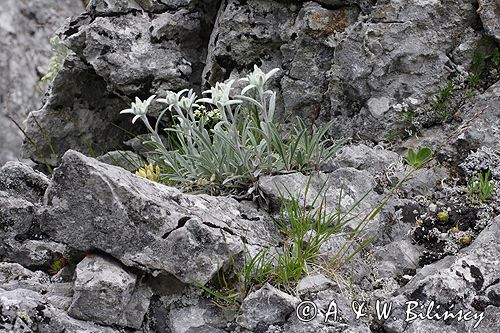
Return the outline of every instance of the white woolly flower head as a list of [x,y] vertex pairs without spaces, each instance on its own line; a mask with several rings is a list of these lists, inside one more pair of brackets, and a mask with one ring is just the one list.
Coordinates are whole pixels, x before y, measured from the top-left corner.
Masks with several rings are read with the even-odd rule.
[[256,65],[254,65],[254,71],[245,78],[240,79],[240,81],[249,83],[244,89],[243,87],[241,94],[243,95],[248,91],[252,89],[256,89],[263,92],[265,83],[277,72],[279,71],[279,68],[275,68],[268,72],[269,73],[265,73]]
[[135,115],[133,119],[132,118],[132,123],[135,123],[136,120],[147,115],[148,109],[150,105],[156,96],[157,95],[151,95],[147,100],[143,101],[137,97],[135,98],[135,102],[131,102],[131,108],[127,109],[121,111],[120,114],[130,113]]
[[230,94],[232,89],[232,85],[234,84],[235,80],[231,80],[226,83],[217,82],[216,85],[209,90],[204,91],[203,94],[210,94],[210,98],[203,98],[198,100],[197,102],[205,103],[209,103],[215,105],[220,108],[234,104],[240,104],[243,102],[240,100],[230,98]]

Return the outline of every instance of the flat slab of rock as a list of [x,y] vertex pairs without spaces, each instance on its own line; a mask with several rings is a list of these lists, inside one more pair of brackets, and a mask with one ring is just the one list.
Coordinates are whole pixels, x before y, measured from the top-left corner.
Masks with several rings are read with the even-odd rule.
[[193,279],[203,284],[210,280],[216,272],[244,249],[243,237],[248,245],[266,245],[279,239],[272,221],[255,210],[241,205],[235,200],[229,198],[182,194],[179,190],[158,184],[132,174],[123,169],[102,163],[74,151],[68,151],[63,157],[61,166],[56,170],[46,195],[43,230],[53,239],[83,251],[97,249],[109,254],[123,263],[150,272],[154,271],[170,273],[184,283],[193,283]]

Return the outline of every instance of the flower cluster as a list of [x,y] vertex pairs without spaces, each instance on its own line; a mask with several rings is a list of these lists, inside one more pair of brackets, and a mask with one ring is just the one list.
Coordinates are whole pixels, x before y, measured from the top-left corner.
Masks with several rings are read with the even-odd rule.
[[[138,97],[130,108],[121,112],[134,114],[133,122],[141,118],[151,134],[151,142],[158,154],[156,162],[160,164],[163,172],[162,178],[179,185],[188,190],[199,190],[212,193],[250,191],[255,186],[259,176],[265,174],[270,174],[285,170],[318,170],[320,162],[332,156],[339,148],[341,144],[329,144],[323,138],[332,124],[331,122],[310,133],[302,120],[298,118],[295,128],[289,133],[285,135],[273,121],[276,103],[276,93],[265,88],[268,81],[280,69],[274,69],[265,74],[259,67],[254,66],[254,70],[245,78],[216,83],[214,87],[203,92],[204,97],[199,98],[194,91],[185,89],[178,92],[168,91],[164,98],[155,100],[166,105],[157,118],[154,127],[150,124],[147,115],[149,106],[154,101],[155,95],[142,102]],[[150,165],[140,169],[137,173],[145,178],[157,180],[160,175],[160,168]],[[160,137],[160,126],[162,118],[167,111],[172,115],[172,124]],[[246,84],[239,93],[234,93],[236,81]]]
[[144,165],[144,167],[138,169],[135,173],[137,175],[155,182],[159,182],[160,178],[160,173],[161,173],[159,165],[153,166],[153,164],[151,163],[149,164]]

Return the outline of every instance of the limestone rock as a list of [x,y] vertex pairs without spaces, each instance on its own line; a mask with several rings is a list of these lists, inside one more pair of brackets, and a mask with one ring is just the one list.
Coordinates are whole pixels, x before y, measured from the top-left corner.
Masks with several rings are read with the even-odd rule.
[[435,151],[439,150],[440,158],[457,166],[465,160],[470,153],[484,148],[496,151],[500,145],[500,81],[490,87],[483,93],[475,97],[466,103],[458,110],[464,120],[460,125],[452,124],[446,125],[443,131],[436,131],[432,129],[423,130],[420,138],[413,138],[406,141],[405,145],[409,147],[425,146],[429,147]]
[[[367,212],[376,207],[378,202],[383,197],[373,190],[377,185],[373,176],[366,170],[357,170],[350,167],[340,168],[328,174],[320,172],[307,176],[300,173],[296,173],[283,175],[261,177],[259,181],[259,187],[262,192],[270,202],[271,206],[276,210],[280,205],[281,196],[286,200],[292,196],[299,199],[299,203],[309,205],[313,211],[318,209],[324,200],[324,209],[327,214],[335,214],[339,209],[344,214],[353,208],[352,214],[360,213],[359,217],[355,217],[348,222],[345,227],[350,230],[354,229],[361,221],[366,216]],[[367,227],[368,230],[376,228],[379,218],[375,218]],[[305,192],[308,182],[310,182],[306,197]],[[356,203],[366,194],[365,198],[357,204]],[[315,204],[312,204],[317,197]]]
[[56,164],[67,149],[77,149],[89,155],[94,153],[100,155],[110,150],[115,150],[122,146],[122,142],[129,135],[125,132],[133,129],[128,118],[120,116],[119,111],[128,107],[128,102],[122,98],[106,91],[106,82],[78,57],[74,54],[69,54],[64,61],[60,70],[55,77],[47,101],[41,109],[30,113],[26,122],[26,132],[30,139],[23,144],[23,155],[41,163]]
[[39,226],[40,222],[38,212],[41,206],[44,194],[49,184],[48,178],[25,164],[10,161],[6,163],[0,170],[0,237],[2,241],[0,245],[0,260],[19,263],[27,267],[49,267],[52,262],[66,252],[66,247],[58,243],[46,240],[46,236],[42,233]]
[[0,324],[0,332],[4,333],[18,333],[33,332],[56,333],[65,331],[70,332],[109,333],[116,333],[121,332],[112,328],[74,319],[69,316],[63,311],[49,304],[43,295],[34,291],[26,289],[4,290],[0,285],[0,306],[2,309],[2,320]]
[[118,263],[106,258],[96,255],[89,255],[77,265],[73,301],[68,311],[69,315],[76,318],[108,325],[117,325],[125,327],[140,328],[145,314],[148,309],[151,292],[147,287],[140,284],[136,275],[129,272]]
[[149,272],[158,271],[172,274],[185,283],[205,283],[234,256],[243,251],[242,236],[251,245],[275,244],[277,238],[274,224],[267,218],[253,209],[245,208],[233,199],[212,197],[204,195],[184,195],[179,190],[158,184],[132,174],[120,168],[104,164],[70,150],[64,156],[62,165],[56,170],[46,196],[43,230],[54,240],[62,242],[73,248],[83,251],[97,249],[109,254],[128,266],[136,267]]
[[111,151],[99,157],[98,156],[97,160],[108,164],[118,166],[124,168],[124,169],[132,172],[144,166],[145,160],[139,155],[133,152],[129,151]]
[[391,0],[377,2],[370,12],[368,21],[359,20],[342,34],[338,34],[332,37],[335,53],[330,71],[328,92],[331,108],[328,118],[333,117],[337,119],[330,133],[335,136],[358,136],[372,140],[377,140],[402,118],[400,113],[390,106],[412,98],[416,100],[427,100],[435,94],[438,86],[447,81],[449,74],[447,53],[461,40],[463,31],[468,27],[473,27],[476,23],[475,9],[471,2],[448,2],[420,0],[412,1]]
[[52,53],[49,39],[68,16],[77,14],[83,10],[82,4],[74,0],[63,0],[59,1],[45,0],[22,1],[12,0],[4,0],[0,16],[0,70],[2,74],[0,78],[0,167],[8,160],[17,160],[20,156],[20,149],[22,142],[22,134],[8,117],[12,118],[21,126],[24,119],[28,112],[41,107],[41,99],[46,85],[40,82],[41,77],[46,73]]
[[500,42],[500,3],[495,0],[479,0],[479,7],[478,12],[486,32],[497,40],[497,42]]
[[[500,218],[496,217],[485,230],[484,229],[471,246],[463,250],[456,256],[450,256],[435,263],[424,267],[412,278],[408,284],[399,290],[389,301],[393,302],[395,310],[392,315],[398,320],[388,320],[383,323],[384,329],[393,332],[404,330],[410,332],[416,332],[428,329],[462,332],[472,329],[478,320],[463,321],[453,320],[450,325],[445,324],[443,320],[435,321],[416,320],[410,324],[404,322],[407,301],[417,301],[427,307],[432,300],[435,304],[434,309],[439,305],[446,309],[453,305],[452,313],[461,310],[478,314],[495,301],[494,293],[489,294],[493,299],[483,297],[485,291],[498,283],[500,265],[499,260],[500,247],[497,240],[500,235]],[[485,333],[489,329],[485,326],[479,326]]]
[[300,300],[277,289],[268,284],[257,291],[250,294],[244,300],[240,309],[242,315],[237,318],[238,324],[250,330],[254,330],[258,327],[266,329],[269,325],[284,323],[289,315],[294,311],[296,306],[300,303]]
[[357,144],[355,145],[347,145],[334,157],[321,166],[321,170],[324,172],[331,172],[342,167],[351,167],[360,170],[367,170],[374,173],[387,172],[387,170],[396,165],[401,159],[399,155],[389,150],[377,148],[372,148],[364,144]]

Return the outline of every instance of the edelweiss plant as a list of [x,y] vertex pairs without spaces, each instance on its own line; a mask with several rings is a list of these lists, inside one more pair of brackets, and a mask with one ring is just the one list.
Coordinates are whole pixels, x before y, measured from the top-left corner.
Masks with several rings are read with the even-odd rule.
[[[233,80],[223,83],[218,82],[214,87],[203,92],[204,97],[200,98],[191,90],[184,89],[176,93],[169,90],[164,98],[155,100],[167,106],[159,115],[153,127],[147,116],[149,106],[154,101],[156,96],[152,96],[144,102],[137,98],[130,108],[120,112],[134,114],[133,123],[140,118],[151,133],[151,141],[158,155],[158,161],[162,167],[161,179],[165,181],[174,182],[185,189],[204,191],[212,193],[242,192],[247,189],[252,189],[258,177],[263,174],[270,174],[293,170],[310,171],[318,168],[321,162],[333,156],[342,145],[343,141],[335,143],[324,138],[332,122],[309,132],[302,120],[298,118],[295,126],[291,132],[287,134],[273,122],[276,104],[276,93],[271,90],[266,90],[266,83],[280,69],[273,69],[267,74],[255,65],[253,72],[237,82],[248,83],[236,94],[234,86],[237,81]],[[164,143],[168,142],[160,135],[160,124],[166,112],[171,113],[173,126],[165,129],[165,133],[170,142],[169,147]]]

